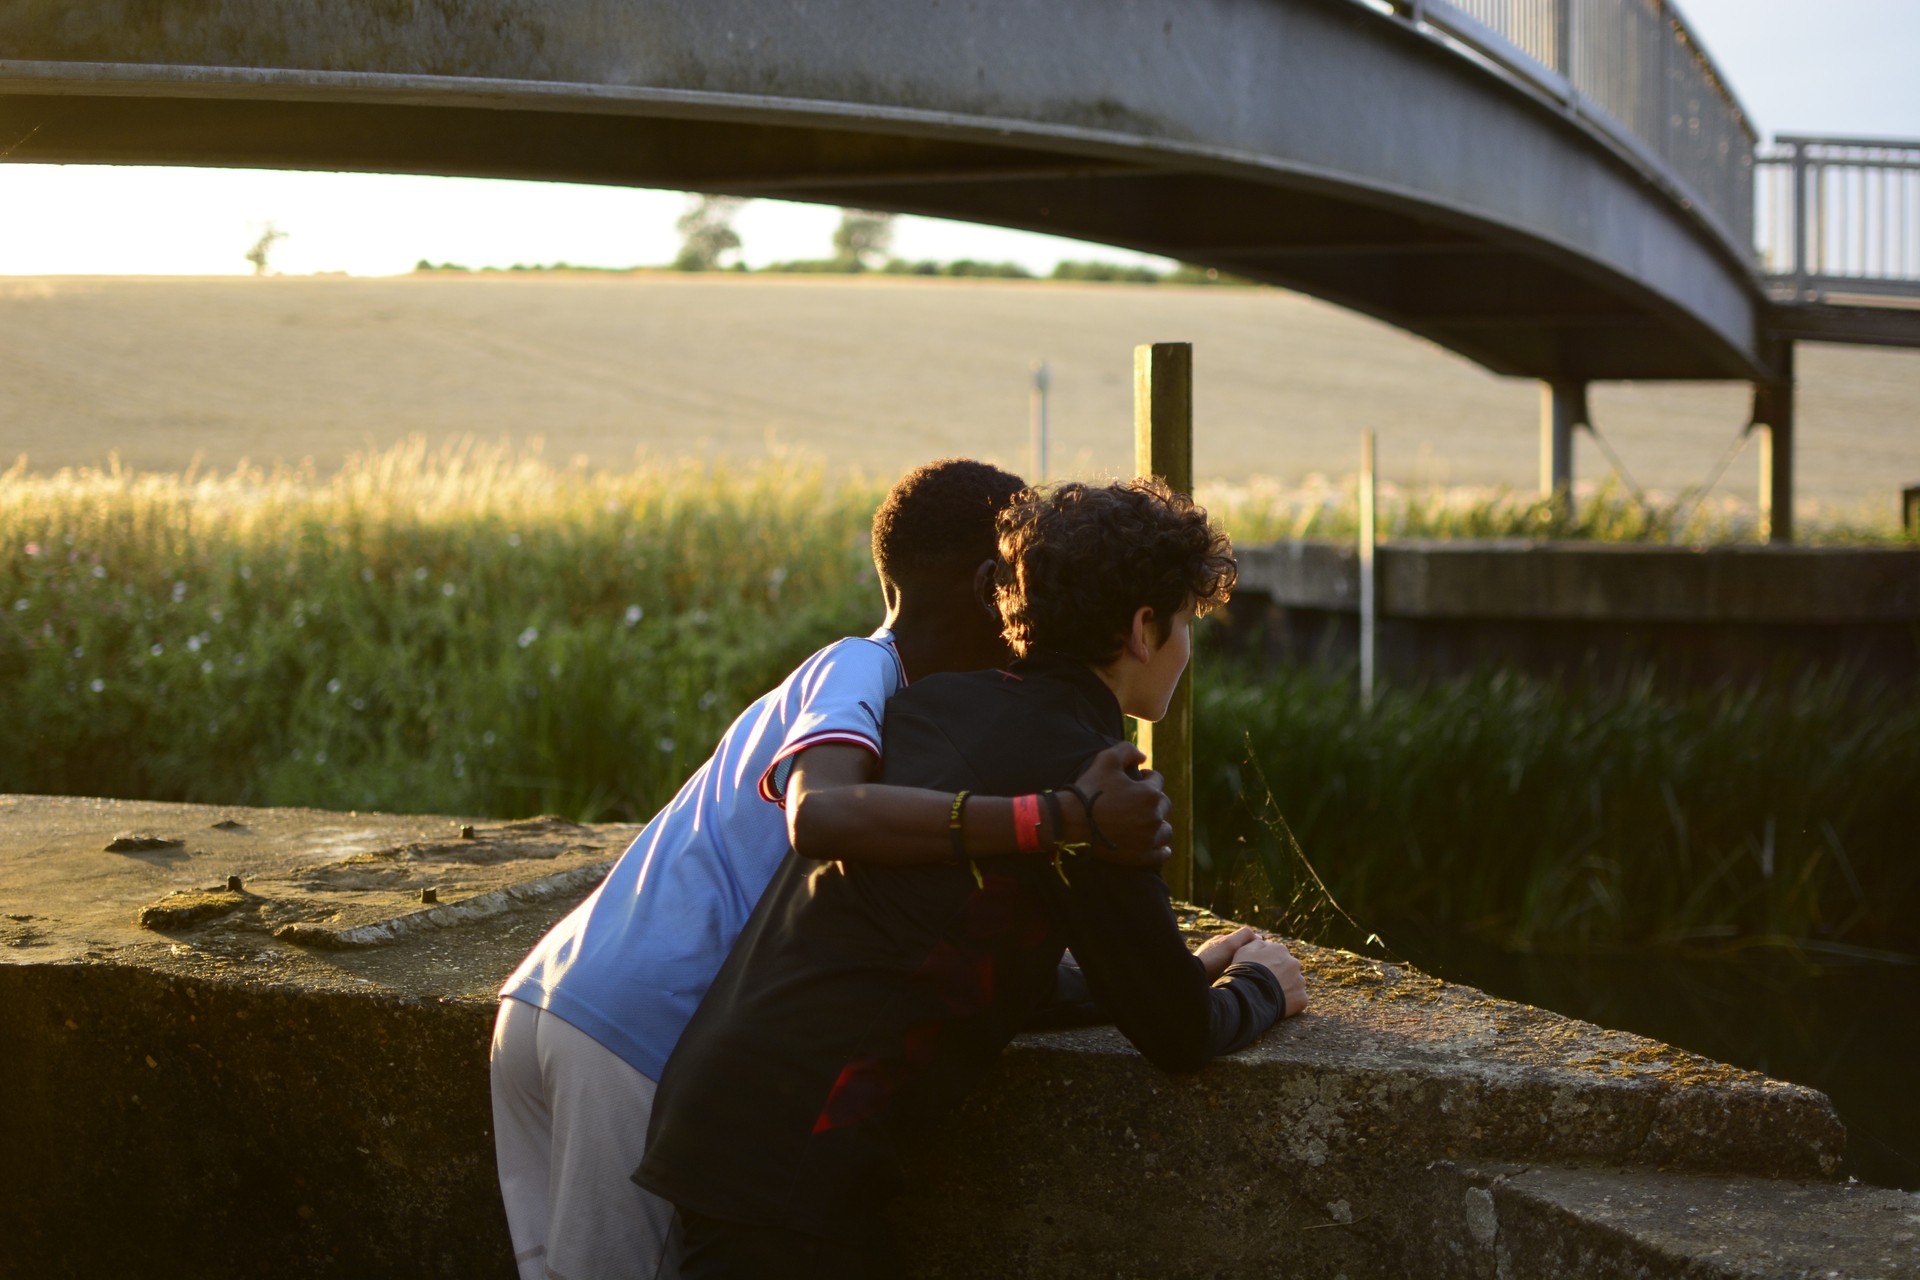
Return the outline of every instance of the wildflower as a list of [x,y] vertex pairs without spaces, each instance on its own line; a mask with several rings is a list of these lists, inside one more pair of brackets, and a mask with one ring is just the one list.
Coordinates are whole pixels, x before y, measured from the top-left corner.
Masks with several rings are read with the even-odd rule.
[[719,698],[717,691],[707,690],[701,694],[697,702],[698,708],[702,711],[710,710],[717,702]]
[[354,697],[350,702],[352,709],[356,711],[364,711],[366,704],[365,699],[361,697]]
[[638,624],[644,618],[644,609],[639,604],[629,605],[625,612],[624,617],[625,625],[630,628]]
[[202,661],[200,668],[203,674],[210,675],[214,672],[214,663],[209,659]]
[[482,743],[489,746],[493,745],[496,739],[495,731],[487,730],[482,734]]
[[15,601],[14,606],[15,611],[24,612],[28,610],[31,606],[30,601],[26,598],[20,598]]
[[97,694],[103,692],[105,687],[105,683],[103,679],[97,677],[89,682],[89,688],[92,692]]
[[516,532],[510,532],[507,536],[506,541],[509,547],[518,548],[521,544],[521,540],[520,535]]
[[29,542],[25,544],[25,554],[29,556],[38,556],[42,550],[41,546],[36,542]]
[[197,653],[204,644],[204,640],[200,634],[194,634],[189,636],[186,642],[186,646],[190,652]]
[[428,570],[425,566],[419,566],[414,570],[413,575],[416,581],[425,581],[429,575]]
[[337,678],[330,678],[326,685],[326,689],[329,695],[337,695],[342,687],[342,682]]
[[108,575],[105,566],[97,564],[92,567],[91,576],[97,579],[103,579]]
[[149,652],[152,657],[162,657],[166,649],[162,643],[156,642],[149,647]]
[[519,648],[526,649],[537,641],[540,633],[536,626],[528,626],[518,636],[517,643]]
[[675,742],[673,738],[669,737],[663,737],[659,739],[657,744],[659,749],[662,753],[671,753],[675,747]]
[[322,749],[315,752],[314,757],[315,764],[323,765],[327,763],[328,756],[326,750]]
[[441,594],[445,597],[450,598],[455,595],[456,591],[455,583],[448,581],[441,585]]
[[84,657],[86,652],[85,646],[75,646],[71,653],[71,657],[76,660]]
[[177,604],[184,600],[187,590],[187,586],[184,581],[178,580],[172,584],[171,593],[172,601]]
[[214,623],[218,624],[224,621],[223,611],[217,607],[209,609],[209,616]]

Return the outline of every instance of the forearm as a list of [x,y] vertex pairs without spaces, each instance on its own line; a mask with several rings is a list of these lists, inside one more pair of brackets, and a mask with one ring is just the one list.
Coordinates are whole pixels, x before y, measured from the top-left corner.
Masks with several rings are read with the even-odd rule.
[[1228,1054],[1246,1046],[1287,1014],[1286,1001],[1278,978],[1264,965],[1248,962],[1230,964],[1222,978],[1209,989],[1209,1049],[1212,1057]]
[[[955,793],[872,783],[863,783],[802,792],[793,798],[789,827],[794,849],[803,857],[897,864],[950,861],[955,857],[954,833],[950,829]],[[969,795],[960,810],[959,846],[970,859],[1022,853],[1013,798]],[[1039,804],[1040,830],[1030,843],[1049,850],[1058,842],[1079,843],[1088,839],[1084,811],[1069,793],[1060,793],[1058,805]],[[1062,829],[1054,829],[1056,816]]]

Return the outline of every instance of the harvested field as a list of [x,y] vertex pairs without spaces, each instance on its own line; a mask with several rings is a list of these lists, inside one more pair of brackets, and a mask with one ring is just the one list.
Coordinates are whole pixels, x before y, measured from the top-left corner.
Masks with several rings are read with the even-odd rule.
[[[34,471],[103,463],[112,452],[142,470],[310,460],[325,472],[351,453],[407,437],[545,438],[549,457],[623,468],[640,452],[742,459],[786,446],[883,475],[930,456],[964,451],[1024,466],[1029,361],[1053,362],[1054,472],[1126,468],[1130,462],[1130,347],[1145,340],[1189,340],[1197,343],[1197,470],[1207,479],[1351,472],[1360,429],[1378,430],[1387,476],[1403,482],[1531,486],[1536,478],[1538,391],[1532,383],[1502,379],[1389,327],[1277,290],[861,278],[690,277],[642,273],[389,278],[16,278],[0,281],[0,457],[25,456]],[[1891,510],[1900,484],[1920,482],[1920,353],[1809,346],[1802,351],[1801,494],[1827,508]],[[1609,384],[1593,392],[1601,428],[1640,484],[1670,493],[1705,480],[1745,419],[1747,390],[1738,384]],[[1756,466],[1751,446],[1728,469],[1719,491],[1749,495]],[[1592,441],[1579,442],[1578,475],[1598,480],[1609,468]]]

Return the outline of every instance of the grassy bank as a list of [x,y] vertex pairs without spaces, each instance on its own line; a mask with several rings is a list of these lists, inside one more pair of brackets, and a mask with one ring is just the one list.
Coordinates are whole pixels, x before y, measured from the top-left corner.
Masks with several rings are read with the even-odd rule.
[[[871,626],[880,611],[863,532],[879,486],[779,468],[732,476],[685,465],[612,475],[479,450],[430,457],[417,447],[361,461],[335,476],[0,476],[0,790],[503,815],[550,811],[588,819],[645,817],[700,762],[731,715],[826,639]],[[1920,705],[1913,696],[1862,700],[1829,678],[1763,690],[1669,698],[1644,685],[1565,692],[1499,675],[1422,691],[1390,691],[1370,718],[1355,715],[1352,689],[1315,672],[1260,673],[1211,661],[1199,699],[1199,834],[1219,897],[1327,937],[1335,917],[1281,828],[1283,817],[1333,896],[1360,920],[1420,919],[1515,946],[1712,942],[1779,937],[1919,951]],[[1308,509],[1337,524],[1338,505],[1241,489],[1218,499],[1241,536],[1291,531]],[[1401,504],[1397,530],[1434,530],[1441,510],[1467,530],[1495,529],[1527,504],[1496,497],[1471,506]],[[1628,536],[1635,525],[1623,516],[1591,536]]]

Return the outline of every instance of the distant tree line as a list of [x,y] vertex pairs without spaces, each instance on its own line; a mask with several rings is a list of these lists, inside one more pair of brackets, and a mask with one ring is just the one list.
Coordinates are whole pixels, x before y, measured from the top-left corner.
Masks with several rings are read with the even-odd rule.
[[[831,240],[830,257],[775,262],[759,268],[748,268],[738,256],[743,242],[733,223],[746,201],[738,197],[696,195],[675,224],[683,243],[670,268],[684,272],[747,271],[770,274],[877,274],[920,277],[1038,279],[1031,270],[1015,262],[908,260],[891,255],[894,214],[846,208]],[[1076,282],[1197,285],[1253,283],[1245,279],[1202,266],[1180,264],[1169,270],[1093,260],[1058,262],[1047,279]],[[635,271],[641,269],[580,267],[561,262],[550,265],[518,265],[508,268],[481,268],[485,271]],[[454,263],[434,263],[422,258],[415,269],[422,272],[464,272],[471,269]]]

